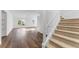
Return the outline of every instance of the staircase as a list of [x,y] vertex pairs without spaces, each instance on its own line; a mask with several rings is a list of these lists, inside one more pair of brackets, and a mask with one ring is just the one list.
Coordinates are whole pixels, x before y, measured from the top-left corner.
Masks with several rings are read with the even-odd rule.
[[51,39],[49,40],[48,47],[51,48],[79,48],[79,19],[61,19],[61,20],[58,26],[57,25],[57,29],[56,29],[54,34],[53,34]]

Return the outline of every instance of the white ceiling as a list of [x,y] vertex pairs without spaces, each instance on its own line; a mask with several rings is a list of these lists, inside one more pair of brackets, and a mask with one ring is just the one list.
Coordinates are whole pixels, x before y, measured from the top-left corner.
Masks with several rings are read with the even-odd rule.
[[24,15],[22,14],[31,15],[35,15],[33,14],[38,15],[39,15],[42,10],[9,10],[12,14],[12,15],[16,16],[15,15],[21,14]]

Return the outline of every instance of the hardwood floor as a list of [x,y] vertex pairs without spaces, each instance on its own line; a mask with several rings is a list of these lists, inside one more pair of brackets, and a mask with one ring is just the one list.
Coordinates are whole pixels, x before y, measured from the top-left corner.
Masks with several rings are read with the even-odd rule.
[[16,28],[18,29],[13,29],[7,37],[2,38],[2,43],[1,47],[4,48],[42,48],[43,34],[35,30],[31,30],[24,28]]

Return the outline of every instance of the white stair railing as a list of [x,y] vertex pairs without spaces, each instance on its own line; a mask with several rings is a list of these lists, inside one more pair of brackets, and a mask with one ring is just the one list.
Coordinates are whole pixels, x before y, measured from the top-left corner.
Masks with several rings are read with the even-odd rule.
[[46,30],[46,37],[45,37],[42,45],[44,46],[42,47],[47,47],[48,42],[55,30],[60,20],[60,16],[59,13],[54,14],[51,16],[53,16],[49,22],[48,22]]

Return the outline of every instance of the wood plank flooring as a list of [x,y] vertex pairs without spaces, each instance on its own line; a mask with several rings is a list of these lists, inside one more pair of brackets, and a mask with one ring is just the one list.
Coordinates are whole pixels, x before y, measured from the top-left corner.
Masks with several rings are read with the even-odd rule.
[[43,34],[41,33],[36,30],[30,30],[26,28],[18,28],[16,29],[17,28],[13,29],[7,37],[2,38],[2,43],[1,47],[4,48],[42,48]]

